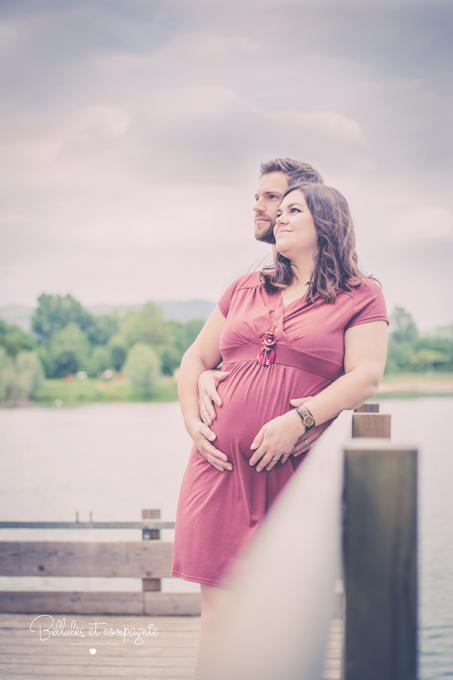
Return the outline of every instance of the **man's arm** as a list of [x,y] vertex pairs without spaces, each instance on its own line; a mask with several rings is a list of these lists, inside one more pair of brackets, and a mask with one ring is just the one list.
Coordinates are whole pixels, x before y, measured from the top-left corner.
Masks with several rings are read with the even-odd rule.
[[218,450],[211,442],[217,437],[202,421],[199,414],[198,391],[198,379],[205,370],[218,365],[221,358],[219,347],[220,334],[226,321],[218,307],[216,307],[192,346],[186,352],[182,360],[178,378],[178,396],[186,428],[200,453],[215,467],[221,472],[234,469],[226,455]]

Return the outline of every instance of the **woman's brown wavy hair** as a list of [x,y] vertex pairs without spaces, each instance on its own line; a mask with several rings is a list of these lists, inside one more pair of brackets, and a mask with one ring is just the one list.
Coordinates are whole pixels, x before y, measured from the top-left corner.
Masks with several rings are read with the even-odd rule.
[[[285,194],[285,196],[297,189],[302,192],[313,219],[317,235],[317,246],[314,258],[315,264],[306,297],[313,302],[317,294],[328,303],[335,302],[337,289],[348,291],[361,285],[361,279],[366,277],[359,272],[355,243],[354,228],[347,201],[338,190],[318,183],[305,183],[291,186]],[[260,272],[260,278],[267,292],[276,293],[288,287],[297,277],[290,260],[277,252],[273,269]]]

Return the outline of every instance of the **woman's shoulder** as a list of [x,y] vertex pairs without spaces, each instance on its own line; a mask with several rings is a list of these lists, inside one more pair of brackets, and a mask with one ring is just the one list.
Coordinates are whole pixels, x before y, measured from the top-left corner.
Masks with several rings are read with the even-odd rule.
[[351,289],[345,292],[352,300],[352,305],[350,309],[351,318],[348,325],[353,326],[370,321],[385,320],[388,324],[388,318],[385,300],[380,283],[376,279],[365,276],[349,278],[348,283]]
[[382,288],[380,284],[375,278],[366,276],[357,276],[349,278],[348,283],[350,288],[349,295],[354,298],[368,298],[383,297]]
[[253,272],[242,275],[233,281],[231,285],[235,291],[255,288],[262,285],[258,270]]
[[232,301],[238,293],[242,291],[246,292],[255,289],[261,285],[259,274],[259,272],[252,272],[241,276],[236,279],[230,284],[221,297],[218,302],[218,305],[223,315],[226,317],[227,315]]

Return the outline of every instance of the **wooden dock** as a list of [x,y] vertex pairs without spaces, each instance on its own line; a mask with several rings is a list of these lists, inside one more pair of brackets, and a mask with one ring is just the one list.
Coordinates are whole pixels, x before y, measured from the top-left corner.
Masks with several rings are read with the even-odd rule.
[[[70,628],[73,619],[79,628],[84,628],[85,638],[56,636],[41,641],[38,627],[31,633],[30,626],[36,614],[0,614],[0,677],[4,680],[81,680],[94,680],[98,678],[130,680],[152,679],[157,680],[192,680],[195,670],[200,621],[200,616],[160,616],[150,617],[138,616],[66,615],[56,614],[52,617],[56,622],[66,618],[66,628]],[[323,678],[332,680],[341,678],[342,622],[340,618],[332,620]],[[159,635],[144,638],[142,644],[136,644],[133,636],[124,638],[99,636],[95,642],[88,632],[91,621],[106,622],[107,626],[115,630],[146,628],[152,623]],[[96,649],[96,653],[89,652]]]
[[[238,579],[236,605],[219,618],[219,630],[212,636],[208,672],[216,680],[230,680],[235,677],[247,680],[280,679],[284,668],[288,678],[366,680],[417,680],[417,449],[392,443],[390,416],[379,413],[379,404],[365,404],[354,413],[343,412],[314,447],[310,458],[282,495],[249,550],[247,568]],[[0,576],[141,578],[143,590],[122,592],[0,591],[0,678],[8,680],[123,678],[128,680],[194,678],[200,629],[201,594],[161,592],[161,580],[171,576],[172,544],[161,541],[160,529],[174,528],[174,522],[162,522],[159,509],[145,509],[140,522],[93,522],[51,522],[0,521],[0,529],[142,529],[142,540],[130,542],[70,541],[0,541]],[[335,583],[335,605],[333,586],[342,562],[342,583]],[[267,585],[281,580],[278,593]],[[98,636],[90,631],[97,621]]]

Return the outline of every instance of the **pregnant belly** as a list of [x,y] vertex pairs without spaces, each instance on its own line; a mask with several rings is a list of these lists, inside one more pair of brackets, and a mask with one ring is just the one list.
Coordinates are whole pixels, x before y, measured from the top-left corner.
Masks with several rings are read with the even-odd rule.
[[216,418],[211,426],[217,437],[213,445],[230,457],[242,456],[249,459],[251,455],[250,446],[262,426],[274,418],[291,410],[289,400],[296,395],[305,396],[297,391],[301,389],[297,375],[290,374],[302,372],[279,365],[274,365],[267,367],[261,367],[255,362],[227,365],[221,370],[230,371],[230,376],[219,384],[218,393],[222,400],[222,407],[216,407]]

